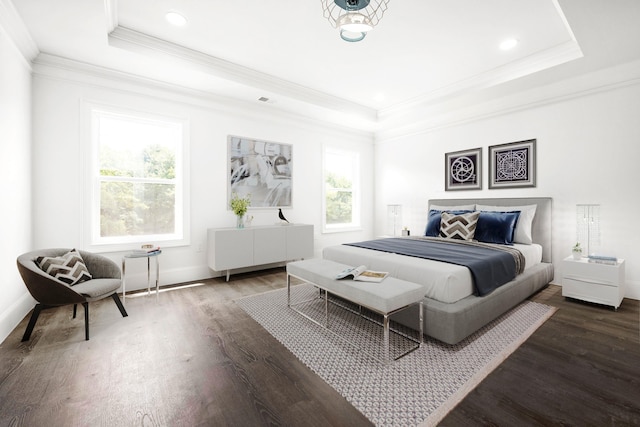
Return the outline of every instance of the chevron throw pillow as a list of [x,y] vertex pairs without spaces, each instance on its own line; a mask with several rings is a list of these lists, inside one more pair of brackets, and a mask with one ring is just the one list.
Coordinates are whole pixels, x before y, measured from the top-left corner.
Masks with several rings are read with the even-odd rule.
[[74,249],[59,257],[36,257],[36,264],[45,272],[59,280],[72,286],[81,282],[92,279],[92,277],[87,268],[80,254],[76,249]]
[[441,216],[440,237],[464,240],[472,240],[474,237],[477,224],[480,213],[481,212],[477,211],[475,212],[460,214],[451,214],[447,212],[442,212]]

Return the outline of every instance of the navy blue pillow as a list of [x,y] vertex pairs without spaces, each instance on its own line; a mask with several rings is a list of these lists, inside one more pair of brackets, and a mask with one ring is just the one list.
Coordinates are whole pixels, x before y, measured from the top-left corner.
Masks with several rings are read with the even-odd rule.
[[[425,236],[433,237],[437,237],[440,235],[440,231],[441,213],[444,211],[431,209],[428,214],[427,225],[425,231]],[[474,212],[470,210],[446,210],[446,212],[456,215],[461,214]]]
[[504,212],[495,212],[481,211],[476,228],[474,239],[480,242],[500,244],[509,245],[513,245],[514,234],[516,225],[520,215],[520,211]]

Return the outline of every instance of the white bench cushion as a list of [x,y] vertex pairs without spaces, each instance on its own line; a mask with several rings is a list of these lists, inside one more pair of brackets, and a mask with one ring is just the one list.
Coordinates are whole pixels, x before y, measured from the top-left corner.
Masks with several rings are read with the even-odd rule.
[[339,280],[334,279],[338,273],[351,266],[324,259],[310,259],[287,263],[287,274],[319,286],[333,294],[355,303],[375,310],[380,313],[387,314],[406,306],[421,301],[424,297],[424,289],[420,285],[391,277],[387,277],[381,283],[355,281],[347,279]]

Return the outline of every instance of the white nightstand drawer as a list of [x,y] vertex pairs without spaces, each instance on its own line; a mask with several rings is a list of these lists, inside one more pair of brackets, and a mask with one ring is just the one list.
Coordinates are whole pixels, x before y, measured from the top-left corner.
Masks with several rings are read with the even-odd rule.
[[619,259],[617,264],[613,265],[594,263],[589,263],[587,259],[575,260],[569,257],[563,261],[562,268],[562,295],[564,296],[591,302],[614,306],[617,310],[623,298],[625,291],[625,278],[624,259]]
[[585,260],[580,261],[571,261],[563,263],[563,277],[592,282],[602,283],[603,285],[616,286],[620,283],[622,271],[618,265],[611,265],[594,263],[590,263]]
[[591,302],[609,305],[613,306],[617,308],[620,304],[623,298],[620,287],[606,286],[599,284],[575,280],[566,277],[563,279],[562,290],[562,296],[569,297]]

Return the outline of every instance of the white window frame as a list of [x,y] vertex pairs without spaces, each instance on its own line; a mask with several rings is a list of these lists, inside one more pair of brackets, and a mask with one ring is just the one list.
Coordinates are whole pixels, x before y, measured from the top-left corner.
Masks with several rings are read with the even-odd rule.
[[[139,248],[141,244],[149,243],[162,247],[186,246],[190,244],[189,179],[189,123],[187,119],[174,117],[122,108],[114,106],[87,102],[84,107],[85,139],[85,182],[84,225],[83,229],[85,248],[92,251],[99,252],[121,251]],[[161,123],[180,126],[182,131],[181,149],[176,152],[175,205],[175,218],[176,226],[175,233],[170,234],[105,237],[100,237],[100,184],[104,178],[100,178],[99,167],[99,140],[97,130],[98,118],[111,116],[144,123]],[[153,180],[141,180],[146,183]]]
[[[323,146],[322,192],[322,233],[331,233],[357,231],[361,231],[361,180],[360,176],[361,172],[360,157],[360,153],[355,151],[340,149],[328,146]],[[327,204],[327,193],[326,182],[329,170],[328,169],[328,154],[341,156],[345,158],[350,158],[353,172],[353,178],[351,190],[352,196],[352,222],[348,223],[334,224],[326,224]]]

